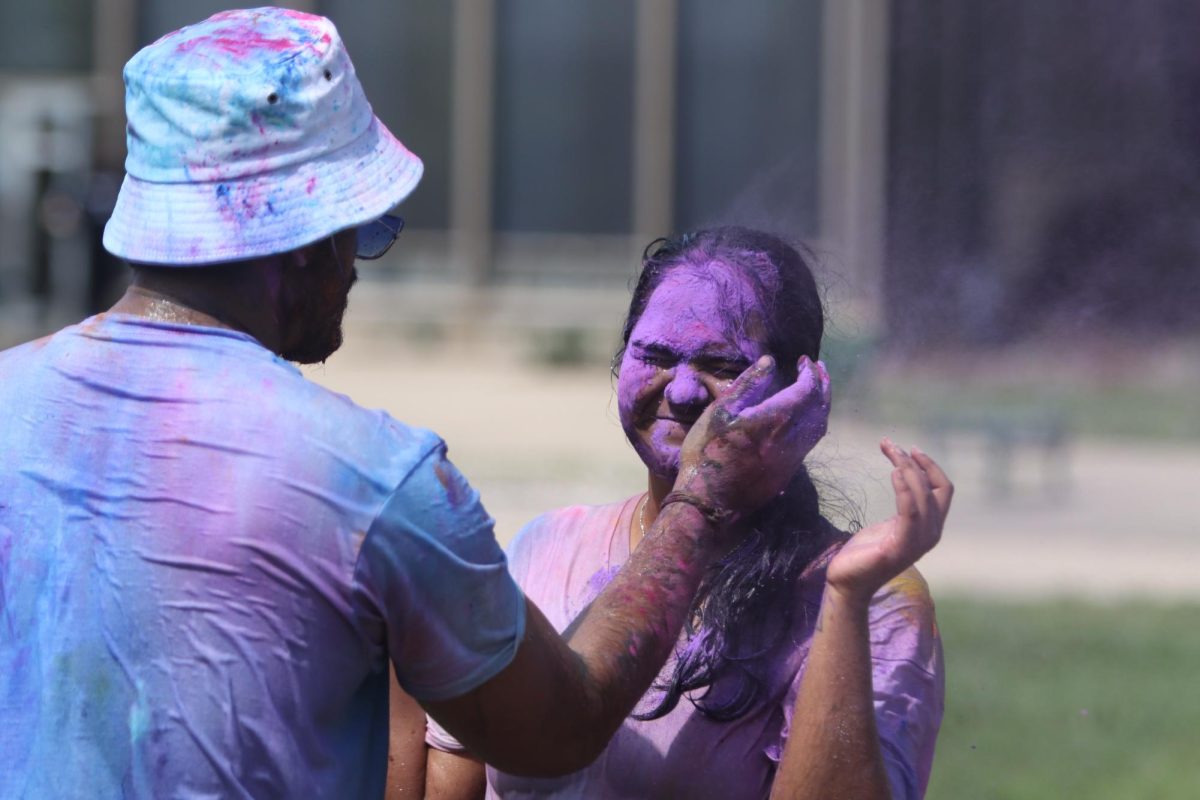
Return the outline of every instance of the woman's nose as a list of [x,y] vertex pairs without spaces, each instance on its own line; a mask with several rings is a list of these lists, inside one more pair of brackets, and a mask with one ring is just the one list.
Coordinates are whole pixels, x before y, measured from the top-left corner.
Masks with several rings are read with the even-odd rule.
[[712,398],[708,388],[702,380],[700,374],[688,364],[680,364],[675,367],[673,375],[665,390],[666,399],[671,405],[680,406],[703,406],[708,404]]

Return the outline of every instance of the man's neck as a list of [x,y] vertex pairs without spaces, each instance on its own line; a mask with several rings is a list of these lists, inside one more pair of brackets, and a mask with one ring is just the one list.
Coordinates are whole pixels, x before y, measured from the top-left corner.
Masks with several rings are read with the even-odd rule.
[[274,352],[278,352],[281,337],[273,298],[266,287],[265,266],[247,264],[235,280],[222,279],[212,276],[184,272],[164,273],[136,270],[133,281],[124,294],[110,310],[115,313],[122,313],[170,323],[231,329],[246,333]]
[[215,316],[195,308],[161,291],[132,284],[110,310],[114,313],[128,314],[153,320],[181,324],[224,328],[238,330],[242,329]]

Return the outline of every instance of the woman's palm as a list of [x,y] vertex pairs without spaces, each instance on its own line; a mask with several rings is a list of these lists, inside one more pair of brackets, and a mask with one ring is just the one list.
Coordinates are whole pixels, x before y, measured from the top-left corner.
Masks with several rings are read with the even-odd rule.
[[896,497],[897,514],[888,519],[862,529],[851,537],[829,564],[827,571],[827,583],[845,593],[867,600],[886,583],[912,565],[939,541],[953,494],[953,485],[935,461],[915,448],[911,456],[886,438],[881,444],[881,449],[895,467],[891,477]]

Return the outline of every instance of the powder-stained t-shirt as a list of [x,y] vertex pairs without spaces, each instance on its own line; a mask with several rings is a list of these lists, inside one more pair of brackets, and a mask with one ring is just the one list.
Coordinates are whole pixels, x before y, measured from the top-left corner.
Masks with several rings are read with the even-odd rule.
[[109,313],[0,355],[0,798],[153,798],[382,797],[386,768],[389,655],[402,685],[419,700],[463,695],[510,663],[524,628],[523,603],[478,497],[446,458],[442,440],[315,385],[248,336],[224,329],[170,324]]
[[[684,698],[668,715],[653,721],[626,720],[601,756],[588,768],[561,778],[523,778],[488,769],[488,798],[677,798],[725,800],[766,797],[784,749],[825,582],[823,563],[804,574],[797,585],[790,630],[763,656],[744,663],[761,681],[765,691],[747,714],[729,723],[710,720]],[[874,598],[869,613],[875,713],[885,763],[895,798],[921,798],[928,782],[944,696],[941,647],[927,586],[914,568],[887,584]],[[560,632],[588,605],[629,557],[629,529],[640,495],[619,503],[596,507],[574,506],[551,512],[534,520],[517,535],[509,549],[510,566],[517,581]],[[458,743],[431,720],[426,741],[441,750],[458,751]],[[640,701],[638,712],[653,709],[662,695],[654,688]],[[674,666],[669,661],[659,678],[670,676]]]

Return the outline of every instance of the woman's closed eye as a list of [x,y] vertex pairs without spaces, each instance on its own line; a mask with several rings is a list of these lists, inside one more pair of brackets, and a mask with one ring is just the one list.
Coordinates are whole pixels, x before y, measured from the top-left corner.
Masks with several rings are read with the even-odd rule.
[[661,354],[654,354],[644,353],[638,359],[647,365],[662,369],[669,369],[675,366],[677,362],[675,358]]
[[666,348],[652,345],[638,347],[635,351],[636,358],[643,363],[661,369],[671,369],[680,361],[680,355]]
[[708,374],[720,380],[732,380],[736,378],[749,367],[749,362],[742,360],[732,360],[719,359],[704,362],[697,366]]

